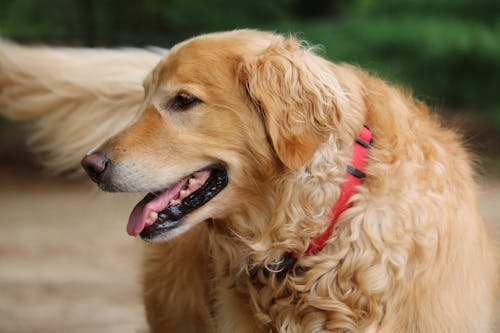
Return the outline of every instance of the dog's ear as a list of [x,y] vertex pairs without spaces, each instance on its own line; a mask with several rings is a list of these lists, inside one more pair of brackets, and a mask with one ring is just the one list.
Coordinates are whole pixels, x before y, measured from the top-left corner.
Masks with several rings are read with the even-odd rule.
[[310,160],[320,144],[324,142],[339,120],[340,114],[338,109],[339,101],[344,95],[328,62],[304,47],[294,38],[281,41],[265,50],[261,55],[251,58],[245,58],[240,65],[239,78],[251,100],[263,114],[264,122],[269,138],[278,157],[286,166],[293,170],[297,170]]

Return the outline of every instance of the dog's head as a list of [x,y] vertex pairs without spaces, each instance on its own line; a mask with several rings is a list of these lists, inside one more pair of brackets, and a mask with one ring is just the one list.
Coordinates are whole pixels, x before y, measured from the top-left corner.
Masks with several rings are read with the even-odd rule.
[[133,209],[128,225],[128,234],[141,236],[148,241],[164,240],[176,236],[197,223],[210,218],[222,219],[250,204],[256,206],[269,195],[270,182],[280,173],[298,170],[308,162],[320,144],[326,140],[340,120],[339,106],[344,102],[343,92],[328,62],[314,54],[295,39],[262,32],[245,30],[206,35],[189,40],[174,47],[144,81],[145,99],[140,118],[130,127],[109,140],[84,158],[82,164],[92,178],[103,189],[109,191],[146,192],[150,193]]

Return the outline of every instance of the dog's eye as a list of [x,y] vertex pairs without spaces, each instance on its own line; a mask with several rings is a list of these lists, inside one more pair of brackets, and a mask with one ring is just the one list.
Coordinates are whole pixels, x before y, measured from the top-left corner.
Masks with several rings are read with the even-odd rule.
[[170,104],[171,104],[171,108],[178,111],[182,111],[190,109],[192,107],[200,102],[201,102],[201,100],[194,96],[186,93],[178,93],[172,100]]

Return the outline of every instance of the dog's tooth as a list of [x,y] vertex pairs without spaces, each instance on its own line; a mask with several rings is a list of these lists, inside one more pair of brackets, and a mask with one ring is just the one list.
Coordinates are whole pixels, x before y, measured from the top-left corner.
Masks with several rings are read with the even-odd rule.
[[210,172],[206,171],[201,171],[199,172],[198,172],[193,175],[200,184],[204,184],[206,181],[210,176]]
[[156,221],[158,217],[158,213],[154,211],[150,211],[146,219],[146,225],[149,226],[153,224]]
[[153,224],[157,219],[158,217],[158,213],[155,211],[150,211],[146,219],[146,225],[149,226]]
[[194,178],[190,178],[189,181],[189,186],[191,187],[193,185],[197,184],[199,181],[198,180]]
[[158,218],[158,213],[155,211],[151,210],[148,215],[148,218],[154,221]]
[[178,199],[174,199],[170,201],[170,205],[173,206],[177,205],[182,201]]
[[180,193],[179,198],[182,200],[183,199],[189,195],[189,191],[187,190],[181,190]]
[[190,182],[188,188],[191,193],[197,190],[201,187],[201,183],[197,180],[192,181],[194,182]]

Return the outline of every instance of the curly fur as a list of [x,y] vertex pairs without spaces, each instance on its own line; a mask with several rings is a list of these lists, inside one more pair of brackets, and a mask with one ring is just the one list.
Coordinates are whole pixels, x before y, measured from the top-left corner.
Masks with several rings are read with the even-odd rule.
[[[335,65],[321,58],[295,38],[248,30],[204,35],[177,45],[159,63],[145,81],[146,95],[140,118],[134,124],[99,147],[113,160],[112,185],[125,188],[142,188],[145,178],[150,188],[161,188],[208,162],[221,161],[228,167],[230,178],[229,186],[211,201],[188,216],[184,222],[191,230],[171,241],[147,247],[144,265],[144,298],[151,331],[201,332],[491,332],[497,280],[493,246],[478,211],[471,162],[456,133],[443,128],[425,106],[400,89],[349,65]],[[313,256],[302,256],[310,240],[324,229],[326,216],[338,195],[352,151],[353,143],[362,124],[367,124],[374,134],[375,143],[369,154],[366,180],[352,199],[353,206],[341,215],[334,232],[321,252]],[[180,89],[187,90],[204,100],[195,109],[183,112],[172,112],[164,103]],[[277,269],[284,253],[299,253],[297,269],[284,277]]]
[[[277,155],[293,172],[283,172],[275,181],[272,213],[252,222],[234,223],[232,231],[239,236],[232,249],[226,237],[213,239],[219,246],[215,257],[230,257],[217,279],[235,280],[240,293],[248,292],[260,321],[283,332],[347,332],[373,329],[379,332],[487,332],[491,323],[494,273],[493,249],[482,224],[474,197],[474,188],[470,160],[455,134],[441,128],[425,107],[397,89],[352,67],[331,65],[301,47],[292,39],[271,46],[249,64],[244,64],[248,93],[264,114],[266,128]],[[338,194],[357,131],[364,122],[371,127],[377,142],[370,154],[367,180],[353,200],[354,207],[341,216],[338,229],[322,252],[314,256],[300,258],[297,264],[304,272],[281,281],[274,275],[267,277],[261,269],[253,280],[246,271],[241,272],[241,261],[259,267],[273,267],[286,252],[304,253],[308,241],[322,230],[327,213]],[[325,133],[330,137],[326,144],[318,145]],[[241,252],[241,242],[249,249]],[[259,221],[263,226],[254,228]]]

